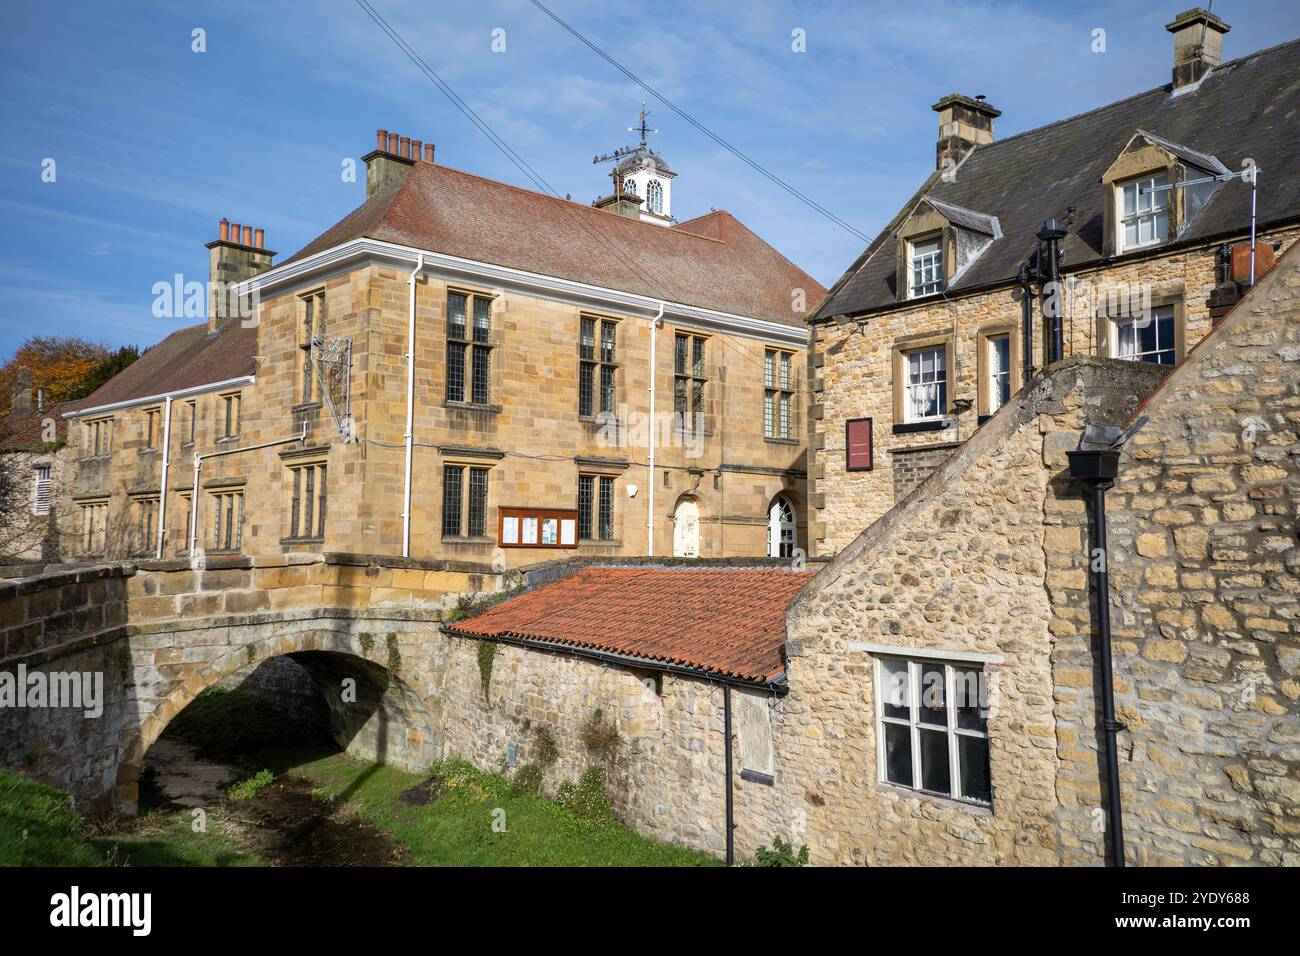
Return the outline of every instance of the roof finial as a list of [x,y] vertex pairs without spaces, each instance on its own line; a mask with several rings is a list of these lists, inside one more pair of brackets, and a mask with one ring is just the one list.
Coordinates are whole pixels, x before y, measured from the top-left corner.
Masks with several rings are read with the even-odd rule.
[[639,126],[627,128],[628,132],[638,132],[640,135],[640,146],[643,148],[647,147],[646,138],[647,133],[659,133],[657,129],[648,127],[646,120],[649,114],[645,107],[645,101],[643,101],[639,116],[640,119]]

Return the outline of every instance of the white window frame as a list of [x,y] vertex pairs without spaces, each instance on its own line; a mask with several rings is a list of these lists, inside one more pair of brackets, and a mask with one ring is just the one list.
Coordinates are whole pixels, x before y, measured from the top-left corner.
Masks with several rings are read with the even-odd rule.
[[[938,344],[907,350],[902,353],[903,393],[903,414],[904,423],[935,421],[944,420],[947,412],[947,357],[947,344]],[[935,396],[938,407],[937,413],[933,415],[919,415],[914,412],[913,390],[933,385],[936,389]],[[924,380],[912,381],[912,356],[920,356],[925,353],[935,353],[936,358],[933,364],[932,377],[929,381]],[[942,376],[938,367],[938,356],[942,356],[943,362]],[[940,398],[937,387],[940,383],[944,386],[943,397]],[[922,367],[918,366],[919,375],[925,375]]]
[[[1110,321],[1111,335],[1111,355],[1121,360],[1148,362],[1152,364],[1167,364],[1172,365],[1177,363],[1177,314],[1173,304],[1152,307],[1149,319],[1141,316],[1129,318],[1117,318]],[[1139,351],[1138,326],[1147,321],[1155,324],[1157,347],[1154,351]],[[1123,353],[1121,343],[1122,339],[1121,332],[1124,327],[1133,327],[1133,351],[1127,355]],[[1161,347],[1159,325],[1160,321],[1168,321],[1170,340],[1167,348]],[[1174,358],[1172,363],[1160,363],[1158,356],[1167,352]]]
[[[875,698],[878,780],[884,785],[951,799],[975,806],[991,808],[993,801],[991,773],[991,737],[988,731],[988,711],[981,710],[986,722],[984,731],[958,727],[954,689],[954,670],[977,670],[988,680],[988,667],[981,662],[889,655],[877,655],[875,659]],[[985,740],[989,762],[990,797],[987,802],[963,795],[962,791],[958,740],[962,736]],[[933,730],[945,729],[948,748],[949,772],[949,793],[923,789],[920,735],[921,728]],[[919,716],[921,695],[920,676],[923,668],[943,666],[946,728],[920,723]],[[912,782],[911,786],[888,779],[885,728],[887,724],[908,727],[911,752]],[[889,677],[885,666],[887,662],[907,664],[909,717],[905,719],[886,715],[884,709]]]
[[[943,292],[945,285],[942,233],[931,235],[908,240],[907,272],[908,298],[914,298]],[[917,247],[927,247],[926,251],[920,252]],[[921,274],[922,281],[918,283],[918,270]],[[933,244],[935,248],[931,251],[927,248]]]
[[[1169,190],[1154,191],[1151,187],[1168,185],[1168,173],[1157,172],[1116,183],[1115,192],[1117,232],[1117,246],[1121,252],[1126,252],[1156,246],[1168,241],[1169,225]],[[1126,239],[1127,227],[1132,222],[1137,238],[1132,244]],[[1151,237],[1144,242],[1141,238],[1143,223],[1150,223]],[[1126,211],[1126,199],[1131,193],[1134,203],[1132,212]]]
[[[1012,344],[1009,332],[989,335],[985,340],[986,354],[986,364],[988,372],[988,414],[992,414],[1009,401],[1012,393]],[[1005,340],[1006,345],[1006,369],[998,370],[996,362],[1000,359],[997,345]],[[1002,390],[999,386],[1001,379],[1007,382],[1007,398],[1002,400]]]

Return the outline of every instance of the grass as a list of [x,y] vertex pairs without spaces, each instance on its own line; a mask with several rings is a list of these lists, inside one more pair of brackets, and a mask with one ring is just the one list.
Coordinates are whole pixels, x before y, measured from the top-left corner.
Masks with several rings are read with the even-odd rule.
[[0,769],[0,866],[79,866],[83,867],[122,866],[251,866],[263,863],[255,854],[246,853],[209,821],[208,833],[193,833],[190,814],[184,811],[168,814],[151,814],[127,824],[125,831],[100,835],[79,818],[61,791]]
[[[605,816],[587,820],[568,807],[536,795],[514,791],[504,776],[479,770],[464,761],[446,761],[437,765],[429,778],[374,764],[362,764],[337,754],[298,766],[295,772],[312,780],[322,791],[357,801],[362,818],[387,830],[408,849],[408,863],[425,866],[689,866],[718,865],[711,857],[642,837]],[[430,782],[430,802],[416,807],[399,800],[402,793],[424,782]],[[504,832],[492,826],[498,820],[504,821]]]

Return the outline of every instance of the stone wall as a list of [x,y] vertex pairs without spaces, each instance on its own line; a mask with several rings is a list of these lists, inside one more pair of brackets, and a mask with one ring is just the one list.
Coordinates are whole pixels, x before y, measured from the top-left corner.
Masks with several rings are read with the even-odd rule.
[[[1300,864],[1300,556],[1296,526],[1300,479],[1300,256],[1292,251],[1250,294],[1141,411],[1150,421],[1126,446],[1115,487],[1108,495],[1117,709],[1129,731],[1120,735],[1126,847],[1133,861],[1142,865],[1200,865],[1212,863]],[[1094,827],[1101,801],[1094,720],[1094,684],[1087,639],[1085,566],[1079,546],[1084,516],[1075,509],[1049,542],[1048,561],[1061,569],[1049,583],[1054,609],[1057,732],[1061,743],[1057,794],[1064,861],[1094,858],[1105,835]]]
[[[817,864],[1052,864],[1059,860],[1053,819],[1058,758],[1053,709],[1053,675],[1048,627],[1052,609],[1043,583],[1056,573],[1045,560],[1045,541],[1054,531],[1045,512],[1049,481],[1064,466],[1064,449],[1076,446],[1082,417],[1117,423],[1161,379],[1161,369],[1113,361],[1073,359],[1016,397],[904,503],[891,511],[844,549],[797,598],[787,617],[790,687],[777,735],[777,786]],[[993,799],[991,808],[881,783],[877,754],[875,661],[883,653],[907,653],[980,661],[990,681],[988,726]]]

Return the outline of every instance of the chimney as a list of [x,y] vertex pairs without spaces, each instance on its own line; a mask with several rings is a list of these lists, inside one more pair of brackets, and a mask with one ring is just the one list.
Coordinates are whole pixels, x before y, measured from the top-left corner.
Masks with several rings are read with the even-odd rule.
[[218,223],[218,239],[206,245],[210,252],[207,329],[209,334],[215,333],[224,320],[238,313],[240,304],[230,286],[250,278],[270,268],[275,252],[264,248],[264,229],[231,222],[224,218]]
[[423,158],[423,162],[434,163],[434,144],[418,140],[384,129],[377,129],[376,134],[376,148],[363,157],[366,167],[366,198],[369,199],[386,184],[405,175],[408,169]]
[[936,170],[954,166],[974,147],[991,143],[994,139],[994,120],[1001,112],[985,102],[983,95],[972,98],[951,92],[931,107],[940,114],[938,140],[936,146]]
[[15,373],[11,398],[11,412],[32,411],[33,376],[30,369],[23,365]]
[[1201,8],[1196,7],[1178,14],[1174,21],[1164,27],[1174,35],[1174,63],[1172,75],[1175,90],[1198,82],[1222,61],[1222,37],[1231,29],[1225,21]]

